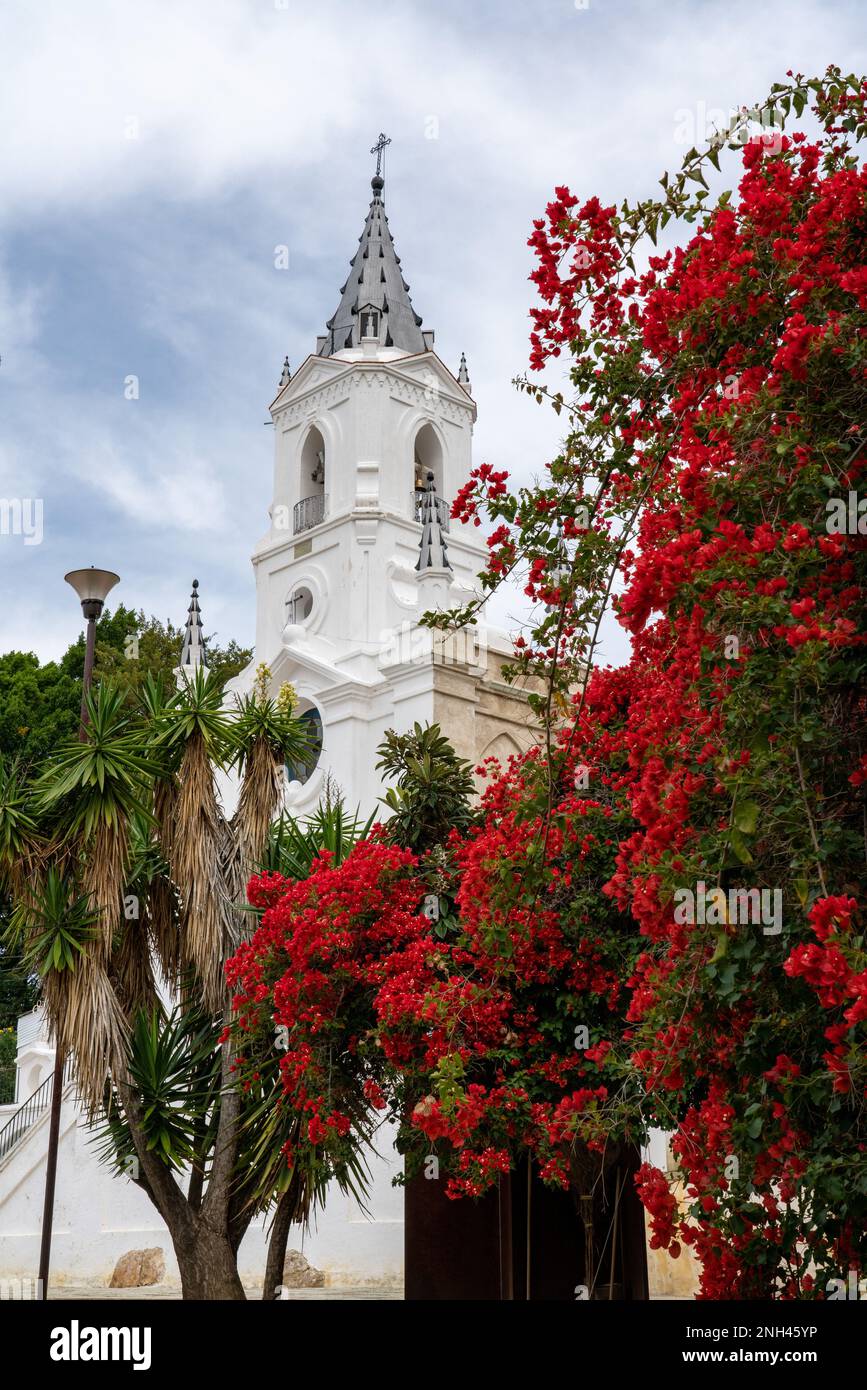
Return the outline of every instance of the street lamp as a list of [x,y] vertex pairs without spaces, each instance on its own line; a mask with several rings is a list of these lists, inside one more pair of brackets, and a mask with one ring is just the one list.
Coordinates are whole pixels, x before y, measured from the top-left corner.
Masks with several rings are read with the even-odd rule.
[[[88,718],[86,697],[92,682],[95,653],[96,621],[101,613],[108,593],[120,579],[116,573],[91,567],[68,572],[64,579],[76,590],[87,623],[84,672],[79,732],[79,741],[85,741]],[[65,1057],[62,1045],[58,1042],[55,1055],[47,1155],[45,1192],[41,1236],[40,1260],[37,1288],[43,1300],[47,1299],[60,1123]]]
[[80,600],[83,613],[87,623],[85,660],[79,738],[84,741],[87,721],[86,696],[91,686],[95,652],[95,637],[96,621],[102,611],[105,599],[110,591],[119,581],[119,576],[111,571],[103,570],[92,567],[71,571],[64,576],[65,580],[76,592]]

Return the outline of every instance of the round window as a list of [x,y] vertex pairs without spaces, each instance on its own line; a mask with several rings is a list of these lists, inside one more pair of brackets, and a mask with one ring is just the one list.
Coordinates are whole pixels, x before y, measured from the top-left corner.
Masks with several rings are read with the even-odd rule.
[[313,603],[313,596],[311,590],[305,586],[299,586],[290,593],[286,600],[285,607],[286,623],[294,625],[299,625],[307,619],[312,611]]

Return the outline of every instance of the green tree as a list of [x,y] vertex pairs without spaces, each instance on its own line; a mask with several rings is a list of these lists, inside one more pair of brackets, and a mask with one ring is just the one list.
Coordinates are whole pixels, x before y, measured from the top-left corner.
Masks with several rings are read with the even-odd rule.
[[416,723],[410,732],[401,735],[390,729],[377,750],[381,758],[375,767],[396,780],[381,800],[393,813],[386,826],[386,835],[394,843],[421,853],[433,846],[444,843],[452,829],[465,830],[472,824],[475,815],[469,803],[474,791],[471,764],[458,756],[437,724],[422,726]]
[[[78,729],[84,661],[84,638],[81,634],[58,661],[41,664],[35,653],[14,651],[0,656],[0,753],[18,754],[28,761],[41,759],[65,739],[73,737]],[[149,675],[170,682],[179,659],[184,634],[181,628],[121,605],[113,610],[106,609],[97,623],[95,678],[112,678],[126,692],[128,705],[133,704]],[[213,637],[206,639],[210,672],[217,683],[223,684],[249,664],[253,652],[232,639],[223,647]]]
[[0,1024],[0,1104],[9,1104],[14,1100],[17,1041],[16,1031],[14,1027]]
[[[4,947],[0,941],[0,1029],[15,1027],[19,1017],[32,1010],[38,997],[38,978],[24,966],[21,951]],[[0,905],[0,933],[4,930],[9,918],[10,904],[7,900]]]

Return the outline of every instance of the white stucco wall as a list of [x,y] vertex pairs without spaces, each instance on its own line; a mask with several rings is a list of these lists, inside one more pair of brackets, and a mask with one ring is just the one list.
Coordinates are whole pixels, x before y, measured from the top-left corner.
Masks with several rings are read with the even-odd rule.
[[[166,1257],[166,1284],[179,1286],[179,1276],[168,1230],[145,1194],[125,1176],[116,1176],[98,1160],[95,1138],[75,1100],[73,1087],[67,1087],[62,1108],[50,1278],[52,1285],[107,1285],[118,1258],[131,1249],[160,1246]],[[398,1165],[393,1160],[377,1162],[366,1215],[354,1202],[337,1192],[307,1232],[297,1226],[290,1235],[289,1248],[302,1250],[312,1265],[325,1271],[331,1284],[400,1284],[403,1265],[403,1195],[390,1184]],[[0,1161],[0,1279],[33,1279],[38,1268],[48,1126],[47,1109],[19,1145]],[[245,1283],[261,1282],[264,1271],[267,1237],[261,1218],[251,1226],[240,1250],[239,1271]]]

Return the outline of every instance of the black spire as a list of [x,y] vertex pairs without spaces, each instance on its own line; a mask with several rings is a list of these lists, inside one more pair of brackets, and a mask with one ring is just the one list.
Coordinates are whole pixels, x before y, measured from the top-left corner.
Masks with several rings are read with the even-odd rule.
[[426,345],[421,329],[422,319],[414,310],[390,232],[382,198],[384,182],[381,172],[382,150],[391,141],[382,134],[370,153],[377,153],[376,172],[371,182],[373,195],[357,250],[351,262],[350,273],[341,291],[341,298],[337,309],[326,325],[327,333],[320,341],[319,356],[330,356],[343,349],[360,347],[362,338],[376,339],[382,347],[393,347],[409,354],[424,352]]

